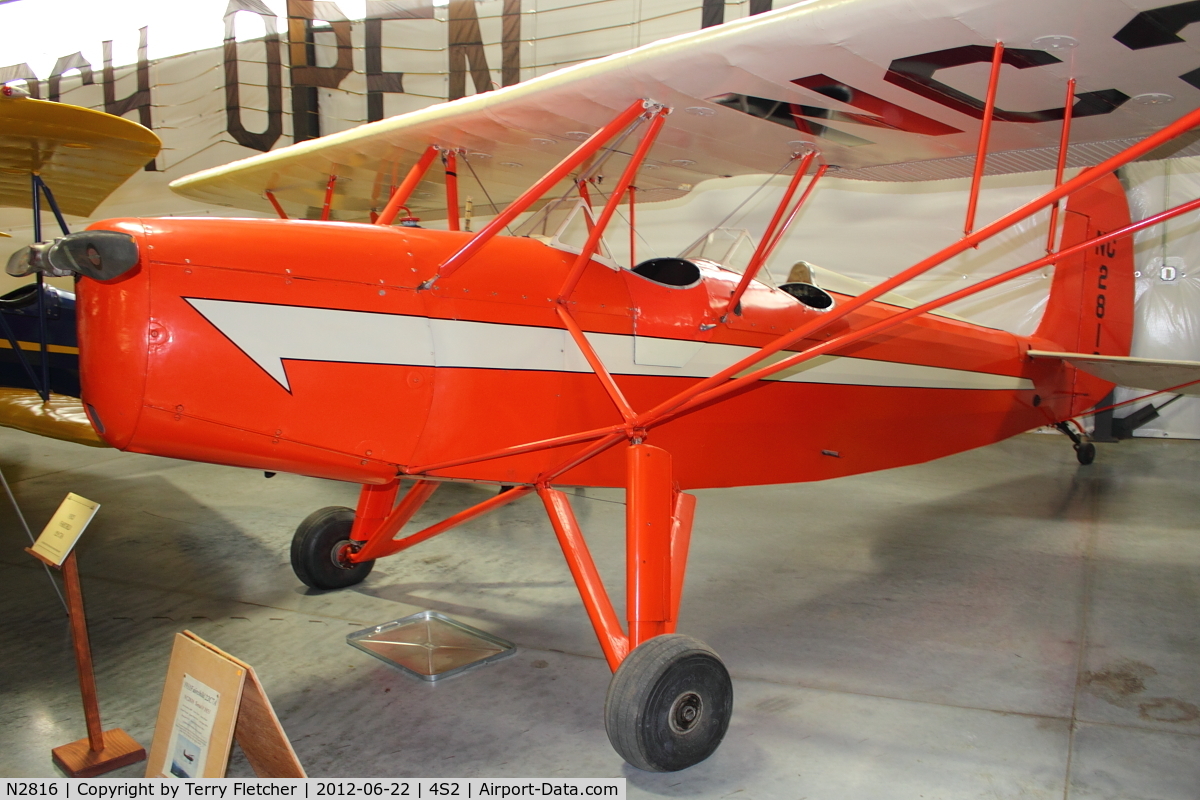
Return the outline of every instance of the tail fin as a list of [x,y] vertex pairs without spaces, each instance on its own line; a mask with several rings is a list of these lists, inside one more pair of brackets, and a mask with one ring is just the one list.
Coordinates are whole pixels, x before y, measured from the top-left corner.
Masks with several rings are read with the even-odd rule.
[[[1125,237],[1062,260],[1056,267],[1046,310],[1034,338],[1054,345],[1062,352],[1125,356],[1129,355],[1133,324],[1134,287],[1133,242]],[[1130,213],[1123,188],[1115,175],[1109,175],[1070,197],[1065,213],[1061,249],[1130,224]],[[1073,416],[1096,404],[1112,385],[1064,365],[1066,372],[1054,395],[1070,395],[1069,408],[1062,408],[1064,418]]]

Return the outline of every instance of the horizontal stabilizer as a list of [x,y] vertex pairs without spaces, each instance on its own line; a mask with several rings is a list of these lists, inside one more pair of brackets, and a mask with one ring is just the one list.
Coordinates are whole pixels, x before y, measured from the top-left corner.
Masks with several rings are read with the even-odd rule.
[[1200,362],[1129,357],[1123,356],[1029,350],[1028,357],[1038,359],[1060,359],[1089,374],[1118,385],[1159,391],[1169,389],[1176,394],[1200,396],[1200,383],[1190,383],[1194,381],[1200,382]]

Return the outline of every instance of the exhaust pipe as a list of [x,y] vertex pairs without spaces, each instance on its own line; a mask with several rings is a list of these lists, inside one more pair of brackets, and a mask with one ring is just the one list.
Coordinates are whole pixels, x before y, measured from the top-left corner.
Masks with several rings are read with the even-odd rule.
[[107,281],[119,277],[137,265],[139,258],[139,249],[134,237],[127,233],[101,230],[89,230],[67,235],[48,243],[38,243],[21,249],[11,255],[7,263],[6,272],[16,278],[39,272],[48,277],[63,277],[81,275],[100,281]]

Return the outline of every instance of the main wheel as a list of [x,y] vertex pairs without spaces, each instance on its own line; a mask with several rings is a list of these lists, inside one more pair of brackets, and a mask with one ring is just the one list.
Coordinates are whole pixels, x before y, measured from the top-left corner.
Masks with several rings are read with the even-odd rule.
[[1096,455],[1096,451],[1094,443],[1090,442],[1084,442],[1079,444],[1075,445],[1075,451],[1078,462],[1082,465],[1088,465],[1093,463]]
[[732,710],[732,684],[727,670],[715,652],[698,640],[679,634],[669,634],[656,637],[642,643],[625,658],[612,678],[605,702],[605,725],[612,746],[627,762],[643,770],[664,772],[681,770],[703,761],[716,750],[727,730]]
[[323,590],[343,588],[363,581],[372,570],[375,561],[352,563],[346,558],[357,545],[349,539],[355,515],[351,509],[343,507],[326,507],[316,510],[301,522],[293,537],[290,553],[292,568],[299,579],[310,587]]

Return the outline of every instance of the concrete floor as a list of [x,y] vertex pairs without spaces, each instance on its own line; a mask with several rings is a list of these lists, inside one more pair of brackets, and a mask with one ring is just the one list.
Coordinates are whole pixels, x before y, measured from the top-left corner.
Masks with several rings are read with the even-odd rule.
[[[0,429],[0,465],[37,530],[69,490],[104,504],[79,549],[104,721],[150,744],[173,633],[187,628],[254,665],[301,760],[312,777],[627,777],[630,796],[856,799],[917,798],[1200,798],[1200,493],[1200,442],[1139,440],[1101,447],[1096,465],[1080,468],[1062,436],[1029,435],[934,463],[820,484],[702,491],[680,629],[707,642],[723,656],[734,678],[736,707],[726,741],[710,760],[679,774],[643,774],[623,764],[607,743],[601,715],[609,674],[539,502],[531,497],[380,563],[363,585],[332,594],[307,591],[289,570],[288,545],[296,524],[317,506],[354,504],[354,486],[82,448]],[[49,750],[85,734],[65,617],[42,569],[20,550],[26,539],[6,501],[0,506],[0,776],[56,777]],[[431,686],[408,677],[344,643],[346,633],[425,609],[433,609],[517,643],[517,656]],[[623,506],[618,492],[587,490],[574,500],[601,572],[614,581],[622,576]],[[491,487],[449,486],[440,490],[416,521],[429,521],[487,496]],[[236,751],[229,775],[252,774]],[[140,776],[140,764],[114,774]]]

